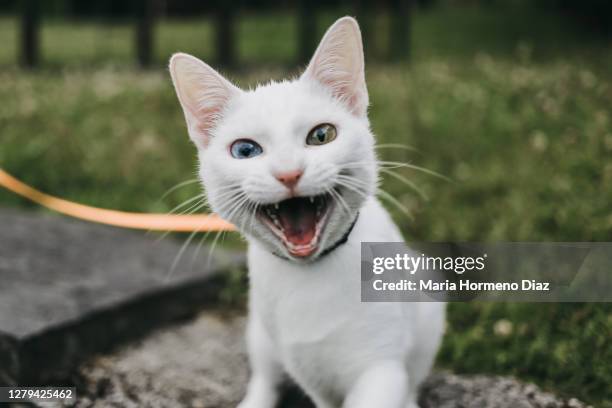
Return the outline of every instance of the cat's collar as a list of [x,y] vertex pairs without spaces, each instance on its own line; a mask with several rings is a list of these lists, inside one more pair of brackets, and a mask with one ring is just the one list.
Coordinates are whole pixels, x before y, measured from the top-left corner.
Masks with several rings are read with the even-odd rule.
[[[354,219],[347,230],[339,240],[322,251],[316,259],[315,261],[321,259],[335,250],[339,247],[347,242],[350,235],[354,228],[359,217],[359,213],[358,211]],[[275,255],[285,260],[290,261],[291,259],[281,254],[275,252],[271,252]]]

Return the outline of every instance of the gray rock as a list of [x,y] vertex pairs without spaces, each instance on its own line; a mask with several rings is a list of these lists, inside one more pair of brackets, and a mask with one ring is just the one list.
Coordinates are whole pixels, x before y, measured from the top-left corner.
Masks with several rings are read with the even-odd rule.
[[177,406],[209,408],[235,406],[244,391],[244,385],[247,379],[247,370],[243,339],[245,320],[242,316],[225,316],[221,313],[208,312],[199,316],[194,322],[157,331],[152,335],[113,354],[95,358],[80,369],[77,386],[81,395],[77,407],[106,407],[110,406],[135,407],[162,407]]
[[[80,398],[76,406],[81,408],[100,407],[195,407],[218,408],[235,407],[244,392],[248,374],[243,339],[245,319],[242,315],[210,311],[202,314],[193,322],[161,330],[144,340],[126,347],[114,354],[97,357],[80,368],[77,380]],[[535,385],[522,383],[512,378],[482,376],[459,376],[444,372],[432,374],[423,386],[420,400],[421,408],[583,408],[587,406],[574,399],[566,400],[542,391]],[[312,407],[308,399],[292,388],[287,394],[281,406],[293,408]]]
[[478,375],[472,376],[460,376],[445,372],[432,374],[422,387],[420,405],[424,408],[460,408],[464,407],[493,408],[585,408],[588,406],[575,399],[567,400],[541,390],[536,385],[529,383],[523,383],[513,378],[507,377]]
[[243,265],[243,256],[218,250],[209,261],[206,248],[199,253],[192,254],[197,246],[189,246],[173,270],[172,264],[182,245],[171,238],[159,241],[151,234],[123,230],[52,216],[2,209],[0,213],[0,361],[0,384],[45,384],[66,379],[78,363],[93,353],[107,350],[124,340],[135,338],[164,323],[191,315],[207,304],[215,303],[224,280],[216,272]]

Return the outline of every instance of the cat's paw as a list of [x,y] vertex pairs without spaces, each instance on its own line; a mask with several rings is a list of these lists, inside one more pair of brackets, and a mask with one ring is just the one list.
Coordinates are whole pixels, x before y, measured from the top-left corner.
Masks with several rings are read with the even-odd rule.
[[255,405],[247,400],[246,399],[242,401],[237,405],[237,408],[256,408],[256,405]]
[[252,388],[247,394],[242,401],[238,404],[237,408],[274,408],[277,404],[278,399],[278,395],[275,391],[259,388],[254,390]]
[[273,405],[261,405],[267,401],[257,401],[252,398],[248,398],[243,399],[237,406],[237,408],[272,408],[275,406]]

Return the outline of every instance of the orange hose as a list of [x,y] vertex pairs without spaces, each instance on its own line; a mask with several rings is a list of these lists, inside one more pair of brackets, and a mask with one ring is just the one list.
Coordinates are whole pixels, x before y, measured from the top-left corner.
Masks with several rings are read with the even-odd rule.
[[78,218],[83,220],[125,228],[158,231],[192,232],[223,231],[236,231],[234,226],[216,215],[208,215],[204,214],[192,215],[158,214],[124,212],[99,208],[76,203],[48,195],[20,181],[0,168],[0,186],[5,188],[29,200],[47,208],[71,217]]

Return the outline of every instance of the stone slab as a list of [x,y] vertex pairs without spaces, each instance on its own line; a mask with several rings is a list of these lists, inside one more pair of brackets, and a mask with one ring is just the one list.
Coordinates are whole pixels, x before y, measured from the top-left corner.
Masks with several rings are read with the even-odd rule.
[[[145,339],[125,347],[115,353],[96,357],[82,366],[74,378],[80,398],[75,407],[84,408],[123,407],[175,407],[226,408],[235,407],[245,391],[248,372],[244,341],[245,319],[241,313],[210,310],[201,314],[192,321],[162,329]],[[586,405],[575,399],[565,399],[543,391],[535,385],[521,382],[513,378],[481,375],[473,376],[461,376],[446,372],[437,372],[430,376],[422,388],[420,399],[420,408],[585,408]],[[287,408],[313,408],[309,400],[294,388],[289,388],[281,407]]]
[[196,253],[197,245],[188,246],[174,269],[172,265],[183,244],[170,236],[160,241],[159,235],[123,230],[69,219],[49,214],[45,215],[14,210],[0,209],[0,384],[44,384],[66,378],[78,362],[95,352],[103,351],[127,339],[135,338],[160,325],[194,313],[205,305],[214,303],[223,281],[220,271],[241,266],[244,262],[243,255],[219,250],[209,259],[206,246]]

